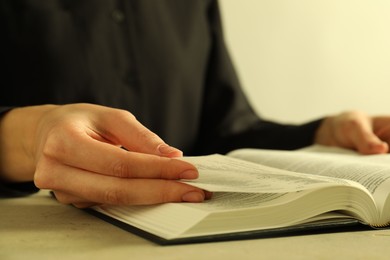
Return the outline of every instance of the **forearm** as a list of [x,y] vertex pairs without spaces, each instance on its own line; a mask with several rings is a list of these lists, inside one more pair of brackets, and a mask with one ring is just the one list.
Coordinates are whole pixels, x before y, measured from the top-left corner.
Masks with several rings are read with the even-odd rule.
[[4,114],[0,119],[0,180],[8,182],[14,182],[29,181],[33,180],[35,169],[34,157],[33,152],[35,139],[38,123],[43,114],[52,109],[55,106],[45,105],[41,106],[15,108]]

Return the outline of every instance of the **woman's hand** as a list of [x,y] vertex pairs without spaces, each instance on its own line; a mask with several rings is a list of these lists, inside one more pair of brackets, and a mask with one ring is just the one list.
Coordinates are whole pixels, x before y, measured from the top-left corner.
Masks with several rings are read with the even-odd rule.
[[166,144],[156,135],[140,124],[132,114],[127,111],[89,104],[73,104],[61,106],[44,106],[17,108],[8,112],[0,122],[0,137],[2,142],[1,169],[4,179],[11,181],[24,181],[33,179],[38,188],[53,190],[57,199],[61,202],[74,205],[78,207],[85,207],[97,204],[149,204],[186,201],[191,202],[200,202],[210,195],[200,189],[178,182],[179,179],[194,179],[198,177],[197,169],[193,165],[173,158],[183,156],[180,151]]
[[362,112],[356,111],[345,112],[338,115],[329,117],[323,120],[316,134],[315,143],[326,145],[335,146],[357,150],[359,152],[363,154],[374,154],[389,153],[390,134],[390,116],[378,116],[372,117]]

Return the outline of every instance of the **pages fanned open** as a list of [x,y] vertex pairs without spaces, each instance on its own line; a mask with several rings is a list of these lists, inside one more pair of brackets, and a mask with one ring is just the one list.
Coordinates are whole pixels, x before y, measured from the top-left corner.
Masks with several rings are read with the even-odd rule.
[[355,226],[359,228],[374,227],[378,228],[388,226],[390,222],[390,155],[375,155],[363,156],[348,150],[318,146],[314,146],[303,150],[287,151],[248,149],[236,150],[226,155],[212,155],[196,157],[185,157],[181,159],[192,163],[199,169],[200,179],[183,182],[213,192],[213,198],[202,203],[171,203],[149,206],[118,206],[102,205],[87,210],[110,222],[161,244],[170,244],[229,240],[280,235],[313,230],[330,231],[342,230],[343,227]]

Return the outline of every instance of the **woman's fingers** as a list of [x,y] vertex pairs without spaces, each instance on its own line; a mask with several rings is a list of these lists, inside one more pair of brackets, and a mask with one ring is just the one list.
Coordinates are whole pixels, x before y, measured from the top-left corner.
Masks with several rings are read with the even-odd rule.
[[175,181],[179,179],[194,179],[198,177],[198,171],[192,164],[171,158],[182,155],[180,151],[167,145],[164,141],[137,121],[129,112],[100,106],[85,104],[72,105],[59,107],[42,118],[39,128],[35,156],[36,163],[34,180],[37,187],[54,190],[60,201],[82,207],[95,204],[110,204],[129,205],[150,204],[185,201],[192,202],[199,202],[211,196],[201,189]]
[[36,185],[41,188],[51,189],[58,192],[63,197],[59,197],[60,201],[67,203],[78,204],[91,202],[95,204],[132,205],[165,203],[166,202],[200,202],[210,195],[198,188],[172,180],[154,179],[136,179],[120,178],[93,173],[79,169],[62,165],[54,167],[54,162],[48,162],[47,165],[41,165],[42,170],[46,168],[51,168],[51,173],[44,178],[40,178],[39,172],[41,169],[37,169],[37,173],[35,181]]
[[340,142],[345,143],[349,143],[349,146],[363,154],[373,154],[385,152],[387,147],[385,143],[374,133],[371,118],[364,114],[360,112],[351,112],[347,113],[340,117],[339,128],[339,136]]
[[[152,178],[175,179],[185,178],[190,179],[197,178],[198,174],[196,168],[192,165],[183,161],[173,160],[161,156],[157,150],[161,150],[170,156],[175,154],[176,149],[168,146],[156,135],[143,126],[129,113],[121,110],[85,104],[60,107],[58,113],[52,113],[50,118],[46,122],[50,129],[44,131],[36,163],[47,158],[57,161],[59,163],[97,173],[125,178]],[[64,118],[58,121],[57,117]],[[119,148],[124,146],[127,150]]]
[[380,137],[375,133],[371,117],[370,117],[363,113],[358,111],[354,111],[350,112],[347,112],[334,116],[328,118],[324,120],[317,132],[315,141],[320,144],[336,146],[353,149],[363,154],[371,154],[384,153],[388,151],[388,144],[382,141]]
[[57,140],[48,142],[44,148],[41,160],[46,158],[55,160],[59,163],[97,173],[124,178],[151,178],[174,179],[193,179],[198,177],[198,172],[194,166],[186,162],[174,159],[148,154],[127,151],[114,145],[95,140],[84,136],[74,136],[73,139],[69,138],[58,138]]

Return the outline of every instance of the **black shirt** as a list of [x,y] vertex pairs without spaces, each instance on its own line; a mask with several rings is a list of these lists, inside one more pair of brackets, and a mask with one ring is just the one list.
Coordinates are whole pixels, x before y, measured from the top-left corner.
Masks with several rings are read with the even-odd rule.
[[260,119],[250,106],[241,89],[223,39],[218,2],[210,0],[54,0],[5,0],[0,2],[0,28],[1,38],[0,45],[2,69],[0,112],[15,107],[44,104],[64,104],[82,102],[94,103],[128,110],[134,114],[140,122],[163,138],[169,144],[183,150],[186,155],[194,155],[219,152],[224,153],[232,149],[243,147],[282,149],[294,149],[311,144],[320,120],[299,126],[279,124]]

